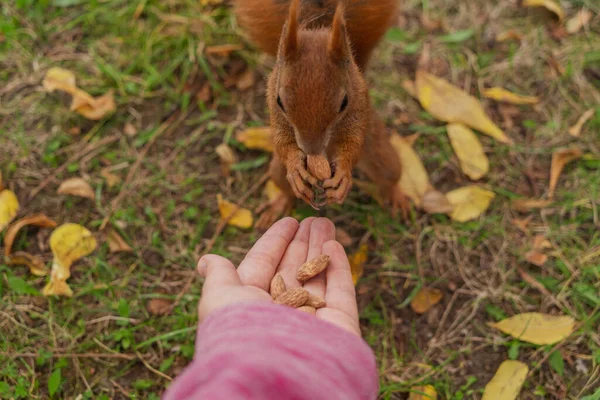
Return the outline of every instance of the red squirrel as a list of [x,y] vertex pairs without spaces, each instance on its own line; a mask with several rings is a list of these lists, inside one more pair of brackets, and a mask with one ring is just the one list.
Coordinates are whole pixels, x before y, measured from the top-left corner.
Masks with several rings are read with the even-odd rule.
[[[268,79],[267,98],[275,152],[269,168],[271,177],[281,190],[280,197],[266,205],[256,225],[260,229],[266,229],[278,218],[292,209],[296,197],[317,208],[326,204],[343,203],[352,185],[352,171],[355,166],[377,184],[383,199],[391,203],[394,214],[399,206],[405,212],[406,200],[396,185],[401,175],[400,162],[389,141],[385,126],[371,105],[366,81],[364,75],[371,53],[397,14],[398,0],[348,0],[344,1],[325,0],[282,0],[237,0],[235,10],[238,22],[262,51],[276,57],[276,64]],[[332,176],[321,181],[311,174],[306,164],[307,157],[325,157],[331,166]],[[324,192],[322,199],[314,194]]]

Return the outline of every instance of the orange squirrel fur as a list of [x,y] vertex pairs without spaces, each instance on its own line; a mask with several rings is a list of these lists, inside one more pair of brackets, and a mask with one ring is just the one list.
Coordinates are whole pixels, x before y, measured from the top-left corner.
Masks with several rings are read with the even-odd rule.
[[[297,196],[315,207],[323,205],[315,203],[315,187],[325,190],[325,202],[342,204],[352,185],[352,170],[356,166],[377,184],[384,199],[390,201],[394,211],[399,206],[405,211],[405,198],[396,188],[401,172],[400,163],[389,142],[385,126],[371,106],[366,82],[363,74],[373,50],[397,14],[398,0],[246,0],[237,0],[235,10],[240,25],[263,51],[276,57],[276,64],[268,79],[267,96],[275,153],[270,166],[271,177],[282,191],[281,196],[270,204],[256,224],[259,229],[266,229],[280,216],[291,209]],[[333,177],[320,182],[306,170],[306,155],[323,155],[332,164]]]

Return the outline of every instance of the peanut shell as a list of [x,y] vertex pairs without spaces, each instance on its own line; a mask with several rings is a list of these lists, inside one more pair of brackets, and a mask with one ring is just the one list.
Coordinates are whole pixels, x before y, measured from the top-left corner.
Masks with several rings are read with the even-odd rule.
[[316,314],[316,310],[314,307],[306,305],[307,306],[302,306],[297,308],[297,310],[305,312],[309,314],[315,315]]
[[304,305],[308,299],[309,292],[300,287],[288,290],[283,293],[274,300],[274,304],[280,304],[285,305],[296,308],[300,307]]
[[270,293],[273,299],[275,299],[285,292],[286,288],[285,283],[280,273],[277,273],[273,278],[270,284]]
[[314,307],[316,309],[322,308],[326,306],[326,304],[325,300],[321,297],[320,296],[309,293],[308,299],[305,305],[308,306]]
[[308,280],[317,275],[325,269],[330,261],[330,256],[323,254],[303,264],[299,269],[296,276],[297,280],[303,282]]
[[324,156],[320,155],[307,155],[307,163],[308,171],[315,177],[321,181],[331,178],[331,170],[329,162]]

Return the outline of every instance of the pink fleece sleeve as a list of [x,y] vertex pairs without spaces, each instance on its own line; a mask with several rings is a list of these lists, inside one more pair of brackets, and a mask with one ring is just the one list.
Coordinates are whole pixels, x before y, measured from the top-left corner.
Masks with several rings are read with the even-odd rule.
[[196,340],[196,353],[193,361],[165,392],[164,400],[200,399],[204,400],[271,399],[306,400],[337,399],[376,399],[378,391],[378,380],[374,355],[368,345],[360,338],[342,329],[304,313],[285,306],[264,303],[255,303],[250,305],[225,307],[210,315],[199,327]]

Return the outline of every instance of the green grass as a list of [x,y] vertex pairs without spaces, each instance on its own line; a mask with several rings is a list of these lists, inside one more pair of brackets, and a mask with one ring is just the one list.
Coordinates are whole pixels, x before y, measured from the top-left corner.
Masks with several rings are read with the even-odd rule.
[[[197,0],[156,1],[11,0],[0,4],[0,168],[5,185],[14,190],[21,201],[20,217],[41,211],[60,223],[77,222],[91,229],[99,237],[100,248],[74,266],[70,280],[74,298],[45,298],[39,293],[47,280],[0,261],[0,397],[5,398],[156,398],[193,358],[199,278],[179,297],[195,272],[195,263],[214,233],[218,217],[216,193],[236,202],[266,170],[267,154],[247,149],[233,138],[240,128],[268,124],[264,79],[273,61],[260,56],[244,39],[228,6],[203,7]],[[421,48],[430,43],[432,71],[479,97],[481,89],[496,86],[543,98],[537,107],[519,106],[507,132],[517,143],[511,148],[481,136],[491,167],[482,183],[497,194],[490,208],[479,220],[463,223],[413,210],[409,223],[394,220],[365,194],[355,188],[344,205],[323,211],[354,238],[350,253],[365,236],[371,253],[357,289],[363,335],[378,356],[382,399],[405,399],[414,384],[432,384],[442,399],[477,399],[503,359],[526,361],[531,371],[520,396],[524,399],[576,399],[592,394],[600,376],[600,202],[600,73],[598,69],[600,34],[595,27],[558,41],[551,38],[552,18],[538,10],[522,10],[508,2],[414,1],[405,2],[403,16],[378,49],[368,74],[373,101],[389,128],[402,134],[421,133],[415,145],[436,188],[445,191],[471,183],[461,172],[442,124],[434,120],[401,86],[403,80],[412,79]],[[575,333],[557,346],[533,346],[492,331],[486,324],[527,310],[572,315],[579,323]],[[114,116],[91,122],[68,110],[69,97],[45,93],[39,87],[46,70],[56,65],[76,72],[78,86],[97,96],[113,88],[118,106]],[[523,215],[509,208],[511,198],[546,196],[551,155],[555,149],[574,145],[581,147],[587,156],[564,169],[552,206]],[[258,236],[254,231],[228,227],[217,237],[212,251],[239,262]],[[13,248],[41,255],[50,265],[49,230],[26,227],[19,234]],[[96,202],[55,194],[60,180],[84,175],[98,196]],[[414,313],[409,304],[419,287],[426,285],[443,290],[443,301],[422,316]],[[541,269],[524,261],[533,235],[544,233],[553,244],[548,262]],[[100,227],[106,218],[134,250],[133,254],[111,254]],[[229,179],[223,179],[214,148],[225,139],[240,157]],[[126,185],[126,176],[167,118],[183,114],[187,117],[157,139],[139,165],[135,178]],[[229,82],[246,67],[256,71],[256,84],[242,93]],[[576,140],[565,133],[582,113],[593,106],[597,111]],[[205,55],[206,46],[241,42],[244,48],[225,57]],[[170,302],[181,297],[170,315],[154,315],[147,306],[153,298]],[[442,19],[448,30],[428,32],[418,21],[424,9],[432,20]],[[524,34],[523,42],[495,43],[489,39],[510,28]],[[482,101],[494,121],[504,126],[501,107],[491,100]],[[568,16],[584,5],[598,16],[600,8],[591,0],[571,1]],[[115,141],[71,160],[87,146],[115,134]],[[522,280],[519,269],[533,277],[554,299]],[[100,173],[107,166],[121,181],[111,188]],[[512,219],[530,217],[528,236],[516,228]],[[28,199],[30,192],[64,166],[36,197]],[[249,197],[246,206],[254,210],[263,199],[260,191]],[[301,219],[315,212],[299,204],[293,215]],[[211,89],[209,101],[194,96],[205,84]],[[565,69],[562,76],[553,71],[551,58]],[[125,135],[125,124],[136,126],[137,134]],[[124,193],[115,210],[110,203]]]

